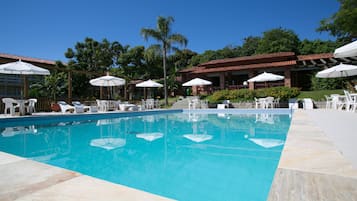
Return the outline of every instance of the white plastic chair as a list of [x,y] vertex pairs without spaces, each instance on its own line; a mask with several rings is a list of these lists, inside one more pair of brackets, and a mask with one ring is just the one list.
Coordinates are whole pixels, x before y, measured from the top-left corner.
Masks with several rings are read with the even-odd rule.
[[36,102],[37,104],[37,99],[33,98],[32,99],[28,99],[28,105],[26,107],[26,111],[31,114],[35,112],[36,112],[35,107]]
[[274,97],[266,97],[265,99],[264,108],[274,108]]
[[75,111],[75,107],[68,104],[64,101],[59,101],[57,102],[60,107],[62,113],[71,112]]
[[265,108],[266,106],[265,101],[266,103],[266,98],[258,98],[254,97],[255,103],[255,107],[256,109],[261,108]]
[[279,108],[280,106],[280,98],[275,98],[273,102],[274,108]]
[[330,96],[324,95],[326,100],[326,109],[331,109],[332,108],[333,98]]
[[15,109],[18,108],[19,108],[19,106],[16,100],[12,98],[3,98],[2,101],[5,105],[4,110],[4,114],[7,114],[7,111],[9,111],[9,114],[12,116],[16,115],[15,114]]
[[200,108],[200,102],[198,98],[195,98],[189,101],[189,109],[196,109]]
[[108,111],[109,109],[109,105],[108,101],[104,100],[98,100],[97,98],[96,103],[97,101],[98,110],[104,112],[104,111]]
[[154,99],[147,99],[146,102],[146,108],[149,109],[154,109],[155,105],[155,103]]
[[346,111],[352,111],[352,112],[356,111],[357,104],[356,100],[353,100],[349,92],[345,90],[344,91],[346,97],[345,106]]
[[201,100],[200,104],[202,109],[207,109],[208,107],[208,101],[206,100]]

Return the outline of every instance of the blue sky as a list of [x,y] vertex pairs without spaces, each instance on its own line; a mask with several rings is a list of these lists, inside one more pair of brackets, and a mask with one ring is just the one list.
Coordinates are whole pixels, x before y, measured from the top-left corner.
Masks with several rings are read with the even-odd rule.
[[326,33],[317,33],[316,29],[321,19],[329,17],[340,9],[337,0],[302,0],[298,1],[288,0],[249,0],[245,1],[233,0],[133,0],[126,1],[122,0],[62,0],[58,1],[42,0],[2,0],[0,11],[1,26],[0,35],[0,52],[43,59],[68,61],[63,55],[67,48],[73,48],[76,42],[83,42],[85,37],[90,37],[100,41],[105,38],[111,41],[118,41],[122,44],[132,46],[143,45],[147,46],[156,42],[150,40],[146,42],[139,33],[142,28],[155,28],[157,16],[172,16],[175,20],[172,28],[174,32],[180,33],[187,37],[189,42],[187,48],[199,53],[209,50],[217,50],[229,45],[242,45],[243,39],[249,36],[261,36],[264,31],[280,27],[293,30],[301,40],[306,39],[335,40]]

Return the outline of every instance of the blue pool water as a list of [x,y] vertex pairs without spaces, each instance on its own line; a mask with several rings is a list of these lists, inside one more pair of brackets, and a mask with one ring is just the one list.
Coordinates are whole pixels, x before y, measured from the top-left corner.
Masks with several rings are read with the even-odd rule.
[[73,121],[53,120],[49,123],[42,121],[23,123],[19,126],[14,123],[6,126],[0,126],[0,151],[6,152],[75,171],[98,178],[179,200],[190,201],[202,201],[243,200],[261,201],[266,200],[279,159],[290,123],[290,118],[288,114],[273,114],[269,113],[251,114],[203,114],[179,112],[175,113],[113,118],[92,120],[88,119],[78,119]]

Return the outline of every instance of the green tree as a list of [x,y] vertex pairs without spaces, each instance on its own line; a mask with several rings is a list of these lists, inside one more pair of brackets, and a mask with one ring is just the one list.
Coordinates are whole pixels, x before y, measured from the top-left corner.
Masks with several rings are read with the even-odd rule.
[[238,56],[248,56],[255,55],[257,51],[257,49],[261,40],[261,38],[259,37],[250,36],[246,38],[245,37],[244,42],[240,51],[240,55]]
[[65,73],[64,72],[61,72],[57,73],[51,73],[51,75],[46,76],[44,80],[44,82],[40,83],[33,84],[30,86],[31,90],[32,91],[36,91],[37,94],[42,97],[49,97],[51,100],[56,101],[58,96],[59,97],[60,97],[64,95],[66,91],[67,85],[67,77]]
[[[101,42],[99,42],[91,38],[87,37],[83,42],[77,42],[74,49],[68,48],[64,55],[69,59],[68,64],[68,68],[74,70],[79,70],[83,71],[99,73],[103,73],[114,67],[118,67],[117,62],[121,54],[125,51],[125,47],[124,47],[118,42],[111,42],[104,38]],[[89,81],[92,77],[88,75],[75,73],[72,76],[73,96],[79,96],[90,95],[89,85]]]
[[147,41],[149,37],[155,38],[154,39],[161,43],[161,46],[163,54],[163,62],[164,82],[164,86],[165,104],[167,107],[168,103],[167,82],[167,78],[166,65],[167,53],[172,49],[176,49],[172,46],[176,43],[186,46],[188,41],[187,40],[183,35],[176,33],[172,33],[171,28],[171,26],[174,21],[173,17],[168,16],[170,17],[164,18],[166,17],[159,16],[157,21],[157,25],[156,29],[147,28],[143,28],[141,31],[142,36],[146,39]]
[[318,39],[316,40],[308,40],[306,39],[302,41],[299,46],[299,50],[300,54],[304,55],[309,54],[325,53],[332,52],[338,47],[336,42],[328,40],[329,41],[323,41]]
[[144,54],[144,58],[146,66],[146,75],[147,75],[146,79],[150,79],[148,78],[155,79],[159,79],[163,77],[162,57],[162,53],[161,49],[159,45],[151,45],[145,50]]
[[288,30],[280,28],[276,28],[278,29],[274,29],[264,32],[263,35],[262,39],[261,39],[257,48],[257,54],[271,53],[282,52],[292,52],[299,53],[298,48],[300,41],[298,37],[292,30]]
[[176,70],[180,70],[187,67],[188,66],[190,66],[192,58],[193,57],[199,54],[196,54],[198,53],[192,51],[188,49],[183,49],[185,50],[177,50],[174,54],[169,57],[169,61],[173,64]]
[[312,90],[325,90],[340,89],[344,88],[345,85],[344,80],[343,78],[317,78],[314,76],[311,77],[312,86]]
[[338,0],[340,3],[340,9],[329,18],[323,19],[320,23],[320,27],[316,29],[321,32],[326,31],[330,33],[331,35],[336,37],[342,40],[345,40],[349,42],[353,40],[357,39],[357,0]]

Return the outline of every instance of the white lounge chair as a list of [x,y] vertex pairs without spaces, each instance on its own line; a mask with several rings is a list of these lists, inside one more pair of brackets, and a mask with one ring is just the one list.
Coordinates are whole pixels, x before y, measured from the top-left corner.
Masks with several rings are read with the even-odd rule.
[[313,102],[311,98],[304,98],[303,101],[303,108],[306,109],[313,109],[314,107],[313,106]]
[[91,111],[91,107],[90,106],[86,106],[79,101],[72,101],[72,104],[75,108],[75,112],[77,113],[81,113]]
[[4,114],[7,114],[7,111],[9,111],[9,114],[12,116],[16,115],[15,114],[15,109],[20,107],[19,106],[19,105],[15,99],[11,98],[3,98],[2,101],[5,105],[4,110]]
[[226,104],[217,104],[217,109],[225,109],[226,108]]
[[75,111],[75,107],[68,104],[64,101],[59,101],[57,102],[60,107],[62,113],[71,112],[71,113]]

